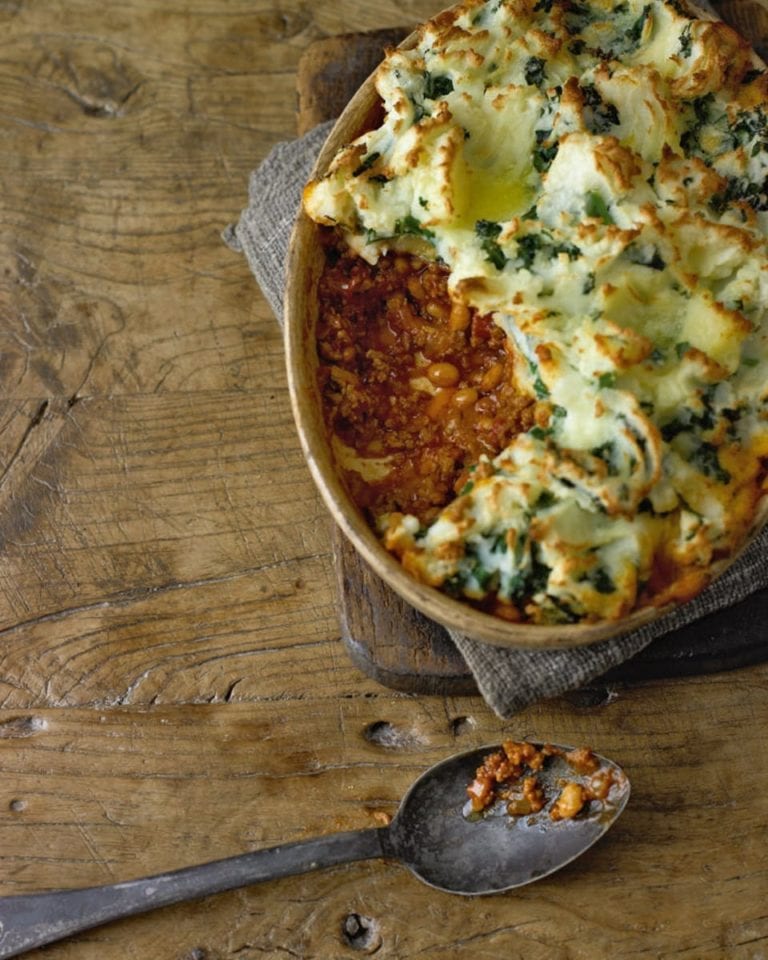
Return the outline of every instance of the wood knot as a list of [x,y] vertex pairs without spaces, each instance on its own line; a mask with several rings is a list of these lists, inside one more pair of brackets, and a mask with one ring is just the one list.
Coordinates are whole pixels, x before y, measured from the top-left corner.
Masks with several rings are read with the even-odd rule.
[[[299,35],[312,25],[312,15],[305,9],[287,12],[276,9],[271,9],[264,12],[254,12],[249,18],[248,29],[257,31],[257,36],[272,41],[284,41]],[[239,23],[238,28],[242,34],[243,25]]]
[[101,118],[112,118],[124,115],[128,101],[136,95],[145,79],[110,46],[83,40],[49,51],[37,70],[37,75],[59,90],[75,103],[86,116]]
[[347,946],[365,953],[371,954],[378,950],[382,942],[379,923],[375,919],[355,913],[350,913],[344,919],[342,926],[342,940]]

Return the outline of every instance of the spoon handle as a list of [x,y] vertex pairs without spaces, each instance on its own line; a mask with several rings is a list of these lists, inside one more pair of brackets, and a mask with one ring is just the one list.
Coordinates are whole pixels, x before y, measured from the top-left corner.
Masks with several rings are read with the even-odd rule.
[[199,898],[262,881],[310,871],[341,863],[383,857],[382,839],[388,828],[373,828],[335,834],[265,849],[145,878],[104,886],[0,897],[0,958],[8,958],[103,923],[180,902]]

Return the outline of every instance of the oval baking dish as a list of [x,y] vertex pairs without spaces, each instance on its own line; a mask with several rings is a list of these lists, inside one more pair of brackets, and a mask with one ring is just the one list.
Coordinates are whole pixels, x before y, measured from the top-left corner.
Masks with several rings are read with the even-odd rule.
[[[647,603],[616,619],[598,619],[591,622],[532,623],[504,620],[415,579],[383,545],[348,491],[336,461],[322,409],[317,380],[318,360],[315,338],[318,309],[318,284],[324,268],[324,248],[319,239],[322,228],[302,211],[294,229],[288,263],[285,316],[285,337],[290,392],[299,435],[312,475],[335,521],[372,569],[407,602],[445,627],[498,646],[541,647],[568,647],[591,644],[630,631],[667,613],[677,600]],[[323,176],[342,147],[380,123],[380,100],[372,77],[365,82],[336,123],[316,163],[315,178]],[[710,579],[720,575],[765,524],[768,508],[764,495],[752,516],[748,534],[729,555],[716,558],[706,569]],[[400,50],[413,49],[421,37],[418,30],[401,45]],[[590,216],[608,218],[608,214],[594,201]]]

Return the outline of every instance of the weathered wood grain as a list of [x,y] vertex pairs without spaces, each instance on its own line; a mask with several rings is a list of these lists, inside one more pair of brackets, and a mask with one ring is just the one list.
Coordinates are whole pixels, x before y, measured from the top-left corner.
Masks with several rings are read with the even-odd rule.
[[[765,792],[752,789],[766,721],[768,668],[757,668],[732,680],[714,677],[629,689],[598,710],[581,711],[562,702],[533,708],[504,726],[471,698],[410,700],[405,698],[294,699],[279,710],[274,702],[148,709],[1,711],[0,760],[4,775],[0,842],[4,864],[0,893],[16,893],[46,885],[108,882],[317,834],[372,825],[394,812],[399,798],[418,773],[452,751],[498,739],[503,733],[583,742],[592,738],[625,766],[634,786],[631,802],[621,821],[603,842],[561,874],[513,894],[475,901],[428,891],[395,863],[359,864],[264,885],[102,928],[45,951],[49,957],[182,957],[194,955],[219,958],[292,955],[313,958],[354,956],[343,937],[345,917],[361,915],[381,941],[378,956],[398,959],[419,956],[632,957],[755,958],[768,931],[767,802]],[[711,721],[727,715],[728,730]],[[669,716],[686,719],[670,726]]]
[[471,902],[431,892],[394,864],[368,863],[269,884],[109,926],[31,955],[74,960],[250,960],[293,956],[314,960],[485,957],[568,960],[654,957],[696,960],[754,960],[768,950],[765,740],[768,673],[763,667],[692,680],[611,686],[601,705],[541,704],[502,727],[478,698],[414,697],[385,690],[353,668],[340,643],[329,522],[304,466],[288,409],[280,334],[243,261],[224,247],[219,234],[245,203],[248,173],[276,141],[292,136],[296,122],[295,76],[301,54],[312,41],[351,31],[407,26],[438,10],[441,0],[335,0],[182,0],[170,6],[142,0],[41,0],[0,2],[0,440],[0,894],[126,878],[304,836],[377,823],[421,769],[455,749],[497,740],[502,732],[593,744],[626,765],[635,790],[629,809],[610,836],[571,869],[514,895]]

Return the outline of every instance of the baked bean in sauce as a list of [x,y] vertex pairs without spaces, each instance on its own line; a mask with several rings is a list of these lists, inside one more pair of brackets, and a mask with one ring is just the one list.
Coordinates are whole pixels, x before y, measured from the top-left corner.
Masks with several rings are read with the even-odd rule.
[[529,428],[533,420],[533,402],[516,384],[513,356],[503,331],[487,316],[451,299],[447,286],[448,270],[441,265],[409,255],[389,253],[372,266],[345,248],[330,230],[325,234],[326,264],[319,286],[319,317],[317,326],[318,378],[325,421],[330,432],[362,458],[388,458],[392,468],[383,476],[364,478],[357,471],[345,471],[345,479],[353,499],[373,518],[390,511],[414,514],[425,525],[460,492],[481,454],[493,458],[520,432]]
[[586,781],[562,780],[558,794],[549,806],[549,817],[555,821],[572,819],[586,811],[592,802],[602,803],[607,799],[613,782],[613,774],[611,768],[601,768],[600,761],[591,749],[582,747],[567,751],[548,743],[540,748],[528,741],[504,741],[499,750],[485,756],[467,790],[470,812],[476,816],[500,801],[504,801],[507,813],[514,817],[535,814],[544,809],[549,801],[537,776],[551,757],[561,757],[574,772]]

